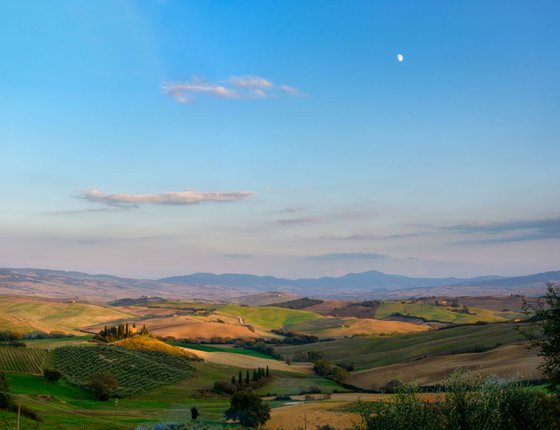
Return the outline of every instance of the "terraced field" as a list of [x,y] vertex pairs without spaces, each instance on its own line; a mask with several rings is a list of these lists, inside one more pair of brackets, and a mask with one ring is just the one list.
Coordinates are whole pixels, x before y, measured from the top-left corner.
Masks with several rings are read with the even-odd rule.
[[0,346],[0,370],[7,372],[15,372],[42,375],[44,368],[50,363],[50,354],[46,350],[40,349],[21,347]]

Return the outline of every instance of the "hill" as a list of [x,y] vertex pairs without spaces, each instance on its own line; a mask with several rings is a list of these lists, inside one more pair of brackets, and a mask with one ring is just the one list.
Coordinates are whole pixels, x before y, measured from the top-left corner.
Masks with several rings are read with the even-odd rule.
[[512,323],[496,323],[492,324],[459,326],[413,334],[407,334],[392,336],[365,336],[318,343],[309,345],[283,346],[275,348],[281,355],[294,357],[297,352],[305,352],[310,350],[322,352],[330,361],[337,363],[354,363],[357,370],[361,370],[410,361],[428,356],[449,354],[494,348],[501,345],[521,342],[522,338]]
[[390,381],[399,380],[416,383],[420,385],[434,385],[442,383],[447,378],[458,368],[467,369],[485,375],[493,375],[507,379],[540,379],[542,375],[538,368],[543,359],[533,351],[528,349],[526,344],[511,344],[498,347],[488,351],[434,356],[408,362],[379,367],[351,373],[346,382],[360,388],[381,390]]
[[42,331],[47,332],[58,331],[66,333],[79,333],[79,328],[94,324],[117,320],[134,318],[136,314],[125,312],[113,307],[73,301],[52,300],[23,297],[16,297],[0,296],[0,326],[3,330],[7,330],[25,333],[27,332]]
[[113,343],[113,345],[126,349],[136,351],[154,351],[185,358],[192,360],[199,359],[196,355],[188,352],[181,348],[178,348],[163,342],[151,336],[140,335],[121,340]]
[[171,383],[192,376],[193,368],[188,357],[165,353],[160,351],[132,350],[116,346],[64,346],[54,350],[54,360],[56,368],[62,373],[66,380],[76,385],[81,386],[85,384],[91,376],[97,373],[109,373],[115,377],[119,386],[118,391],[119,395],[126,396],[162,385]]

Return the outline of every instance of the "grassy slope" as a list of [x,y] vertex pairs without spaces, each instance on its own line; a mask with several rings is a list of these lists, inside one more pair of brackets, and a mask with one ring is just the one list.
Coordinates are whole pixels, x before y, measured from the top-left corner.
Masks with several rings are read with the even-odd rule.
[[131,318],[133,314],[121,311],[112,307],[81,303],[71,303],[52,301],[48,301],[31,298],[0,296],[0,326],[4,330],[12,330],[20,332],[43,331],[57,331],[77,333],[78,328],[102,322]]
[[196,357],[182,349],[177,348],[174,346],[170,345],[150,336],[136,336],[131,338],[125,339],[114,343],[114,345],[130,350],[147,351],[157,351],[176,356],[184,356],[192,359]]
[[390,380],[401,379],[408,382],[413,381],[420,385],[434,385],[442,382],[451,375],[456,368],[466,368],[485,375],[494,375],[504,378],[516,378],[537,379],[543,377],[537,369],[542,360],[534,350],[528,349],[526,344],[509,344],[485,352],[457,354],[430,357],[405,363],[400,363],[352,373],[346,382],[362,388],[382,389]]
[[273,307],[248,307],[232,305],[226,305],[221,307],[222,312],[241,317],[250,324],[258,326],[267,329],[277,329],[285,327],[288,328],[292,325],[306,321],[324,318],[320,315],[312,312]]
[[514,324],[503,323],[499,324],[461,326],[443,330],[437,330],[423,333],[381,337],[363,337],[306,345],[281,347],[275,348],[283,355],[292,355],[298,351],[318,350],[324,352],[328,358],[336,362],[354,362],[358,370],[377,367],[406,361],[427,355],[448,353],[477,345],[492,347],[498,344],[506,344],[520,341],[520,335],[514,329]]
[[419,317],[428,320],[461,324],[466,323],[475,323],[480,321],[487,322],[495,322],[504,321],[508,319],[495,311],[478,308],[469,308],[471,312],[476,313],[476,315],[469,315],[451,311],[447,307],[421,303],[403,303],[400,301],[386,301],[380,305],[375,314],[376,318],[382,319],[390,316],[394,313],[415,317]]
[[233,353],[238,354],[267,359],[273,359],[275,358],[260,352],[248,349],[214,345],[202,344],[188,344],[177,342],[169,342],[170,344],[181,347],[188,348],[192,350],[208,352],[220,352]]
[[309,334],[321,337],[336,337],[351,336],[355,334],[405,333],[420,332],[429,330],[428,325],[419,325],[406,322],[396,321],[386,321],[368,318],[344,318],[331,317],[307,321],[290,326],[294,332]]

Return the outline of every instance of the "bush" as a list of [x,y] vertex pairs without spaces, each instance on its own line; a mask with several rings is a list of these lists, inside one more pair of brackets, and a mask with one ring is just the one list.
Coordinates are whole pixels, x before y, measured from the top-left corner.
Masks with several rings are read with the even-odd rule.
[[45,368],[44,373],[44,377],[47,381],[51,382],[55,382],[59,380],[62,376],[61,372],[55,369],[47,368]]
[[110,399],[114,394],[118,388],[117,382],[111,374],[107,373],[97,373],[92,375],[86,385],[96,399],[102,401],[106,401]]
[[500,383],[493,379],[482,381],[474,381],[463,373],[455,373],[446,386],[446,395],[437,396],[436,401],[429,402],[422,399],[418,388],[410,385],[399,387],[394,402],[376,402],[362,410],[363,428],[367,430],[387,429],[396,430],[422,429],[429,430],[466,429],[495,430],[533,430],[560,429],[560,404],[555,398],[529,389],[518,383]]

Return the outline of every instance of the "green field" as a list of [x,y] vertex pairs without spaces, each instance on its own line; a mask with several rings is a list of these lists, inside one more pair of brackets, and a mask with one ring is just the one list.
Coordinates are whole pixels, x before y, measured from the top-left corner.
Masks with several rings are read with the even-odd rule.
[[122,396],[130,395],[140,391],[145,390],[192,376],[193,370],[188,358],[155,351],[140,351],[128,350],[120,347],[102,346],[91,347],[87,346],[67,346],[58,348],[54,352],[55,366],[64,376],[66,380],[76,385],[84,385],[92,374],[106,372],[114,376],[119,385],[118,394]]
[[0,370],[7,372],[18,372],[42,375],[44,369],[50,362],[50,354],[46,350],[40,349],[21,347],[0,346]]
[[396,313],[406,316],[422,318],[429,321],[434,321],[454,323],[458,324],[482,322],[497,322],[509,320],[507,312],[502,315],[498,312],[479,308],[468,308],[473,315],[455,312],[448,307],[419,302],[414,303],[398,301],[386,301],[381,304],[376,311],[375,317],[379,319],[387,318]]
[[178,342],[167,342],[175,346],[183,347],[195,350],[209,352],[222,352],[233,353],[238,354],[267,359],[275,359],[275,358],[257,351],[252,350],[244,348],[229,347],[217,345],[201,344],[189,344]]
[[273,329],[288,328],[292,325],[306,321],[314,320],[324,318],[320,315],[313,312],[287,309],[278,307],[249,307],[233,305],[220,306],[220,311],[235,316],[240,316],[249,324],[258,326],[269,330]]
[[[209,363],[192,362],[193,375],[173,383],[160,386],[150,390],[140,392],[129,397],[119,399],[117,411],[113,401],[101,402],[94,400],[88,392],[63,380],[53,383],[49,383],[41,377],[21,374],[7,374],[11,392],[15,394],[23,394],[22,401],[24,405],[40,413],[45,423],[38,423],[25,419],[22,423],[22,429],[81,429],[104,430],[116,428],[133,430],[140,425],[162,422],[190,423],[190,408],[195,405],[201,413],[198,421],[200,428],[216,426],[229,428],[236,427],[225,423],[223,413],[229,404],[229,398],[206,394],[216,380],[228,380],[241,369]],[[325,392],[341,388],[331,381],[319,377],[303,378],[295,378],[291,375],[278,374],[271,384],[262,388],[265,392],[292,393],[286,386],[298,389],[309,384],[321,387]],[[0,414],[0,428],[15,428],[15,414],[4,412]],[[272,402],[272,406],[278,406],[282,403]],[[115,411],[117,427],[115,427]]]
[[292,356],[299,351],[303,352],[311,350],[323,352],[329,359],[336,363],[355,363],[357,370],[372,368],[406,361],[430,355],[456,353],[477,345],[481,347],[490,348],[498,345],[517,342],[521,340],[521,336],[514,328],[514,324],[504,323],[497,324],[460,326],[442,330],[437,330],[421,333],[390,336],[377,336],[357,337],[327,342],[322,342],[309,345],[285,346],[275,348],[280,354]]

